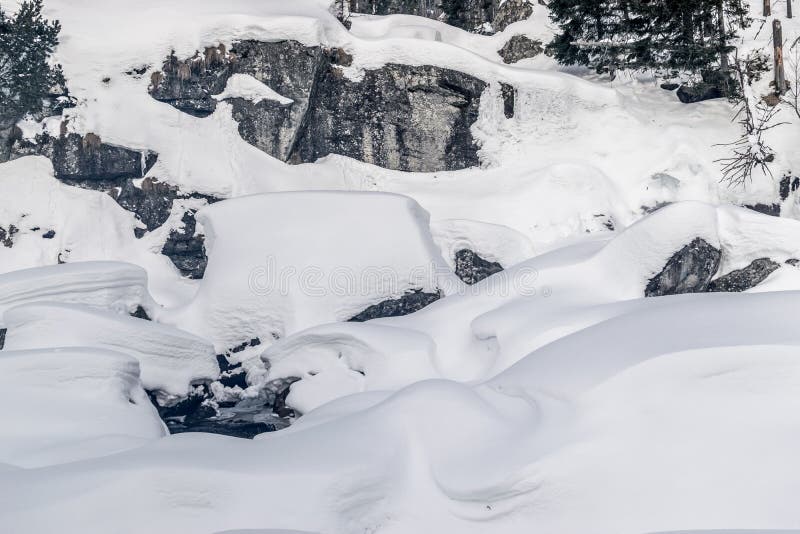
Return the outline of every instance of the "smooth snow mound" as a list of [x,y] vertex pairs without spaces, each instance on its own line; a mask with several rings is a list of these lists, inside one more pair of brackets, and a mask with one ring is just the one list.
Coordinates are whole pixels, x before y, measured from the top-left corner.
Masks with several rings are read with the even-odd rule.
[[216,203],[201,210],[197,216],[205,231],[208,266],[196,297],[190,305],[169,318],[184,329],[211,338],[219,349],[230,348],[255,337],[264,343],[316,325],[349,319],[369,306],[414,290],[451,293],[463,285],[450,270],[430,236],[428,214],[408,197],[380,193],[299,192],[255,195]]
[[212,345],[204,339],[163,324],[97,310],[76,305],[42,303],[20,306],[6,311],[4,315],[8,332],[6,338],[6,349],[11,350],[57,347],[79,347],[86,346],[102,348],[126,354],[138,361],[141,367],[142,384],[149,390],[157,390],[173,396],[184,396],[189,392],[190,384],[197,381],[215,379],[219,371]]
[[0,402],[4,408],[0,413],[0,426],[3,430],[0,442],[0,461],[27,467],[66,462],[118,452],[163,436],[166,431],[139,380],[139,366],[136,360],[118,352],[94,348],[68,348],[14,351],[8,350],[0,351]]
[[0,328],[5,324],[3,318],[4,312],[15,306],[43,301],[60,303],[81,304],[89,306],[108,309],[121,314],[132,313],[140,306],[150,313],[154,310],[155,304],[147,289],[147,275],[144,269],[135,265],[118,262],[80,262],[20,270],[0,275]]

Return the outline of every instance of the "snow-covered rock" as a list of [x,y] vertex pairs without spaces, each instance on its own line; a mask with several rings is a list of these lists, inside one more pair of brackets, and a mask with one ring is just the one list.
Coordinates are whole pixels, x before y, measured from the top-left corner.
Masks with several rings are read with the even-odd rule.
[[183,309],[165,314],[165,318],[187,330],[211,338],[220,351],[255,338],[264,343],[319,324],[348,320],[370,306],[415,290],[431,293],[453,293],[462,285],[444,261],[429,232],[427,213],[411,200],[402,196],[371,193],[305,192],[258,195],[220,202],[200,211],[197,215],[205,230],[209,261],[205,276],[194,300]]
[[187,395],[191,382],[216,379],[219,371],[211,343],[201,338],[166,325],[77,305],[40,303],[19,306],[5,311],[4,320],[8,330],[5,350],[16,350],[57,347],[97,347],[129,355],[140,363],[142,383],[146,389],[160,391],[170,396],[179,397]]
[[147,275],[144,269],[135,265],[118,262],[81,262],[19,270],[0,275],[0,327],[5,327],[4,312],[16,306],[39,302],[81,304],[125,314],[133,313],[140,307],[150,314],[155,310],[155,304],[147,289]]
[[96,348],[77,347],[67,348],[10,351],[0,351],[0,426],[3,430],[0,442],[0,464],[8,463],[25,467],[36,467],[109,454],[140,446],[151,440],[162,437],[166,431],[139,380],[139,366],[137,360],[118,352]]

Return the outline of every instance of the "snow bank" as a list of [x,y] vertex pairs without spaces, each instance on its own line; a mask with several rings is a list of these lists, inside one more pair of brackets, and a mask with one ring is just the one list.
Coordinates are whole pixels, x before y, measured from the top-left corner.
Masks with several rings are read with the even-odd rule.
[[312,328],[277,342],[264,352],[262,359],[269,363],[269,379],[296,377],[303,379],[292,387],[286,403],[304,414],[334,399],[350,394],[372,390],[396,390],[419,381],[442,376],[436,367],[435,348],[430,337],[415,331],[368,323],[346,323]]
[[140,306],[150,313],[154,312],[155,304],[147,289],[147,274],[142,268],[129,264],[117,262],[81,262],[20,270],[0,275],[0,327],[4,327],[3,313],[9,309],[20,305],[45,301],[50,302],[80,304],[95,307],[109,309],[118,313],[132,313]]
[[241,98],[249,101],[255,104],[267,100],[275,101],[284,105],[290,105],[294,101],[279,94],[262,82],[249,75],[238,73],[231,76],[227,82],[225,90],[221,94],[213,96],[216,100],[221,100],[235,98]]
[[[131,213],[123,209],[106,193],[67,185],[54,178],[52,165],[46,158],[31,156],[0,164],[0,227],[8,230],[12,225],[19,230],[12,237],[11,247],[0,246],[0,274],[30,268],[55,265],[61,262],[73,263],[95,261],[110,261],[131,263],[147,270],[148,289],[161,304],[170,305],[185,301],[194,291],[192,284],[182,279],[168,258],[159,253],[171,225],[180,221],[183,213],[173,215],[168,224],[138,240],[134,237],[134,229],[140,224]],[[52,231],[49,239],[42,237]],[[135,121],[142,124],[142,116]]]
[[0,461],[27,467],[36,467],[109,454],[141,445],[165,434],[165,429],[139,381],[139,365],[135,360],[121,353],[101,349],[76,347],[69,348],[11,351],[0,351],[0,402],[4,408],[0,412],[0,425],[3,429],[0,445]]
[[304,192],[258,195],[216,203],[199,212],[198,219],[204,228],[209,259],[205,275],[197,295],[190,305],[167,318],[185,329],[212,338],[219,349],[230,348],[253,338],[266,342],[316,325],[349,319],[370,306],[413,290],[453,292],[462,284],[447,266],[430,236],[427,213],[412,200],[401,196],[372,193]]
[[20,306],[6,311],[4,317],[8,330],[5,349],[13,350],[54,347],[96,347],[120,352],[136,359],[141,367],[142,384],[149,390],[158,390],[172,396],[186,396],[192,382],[214,379],[218,376],[219,371],[212,345],[203,339],[169,326],[148,321],[114,314],[76,305],[43,303]]

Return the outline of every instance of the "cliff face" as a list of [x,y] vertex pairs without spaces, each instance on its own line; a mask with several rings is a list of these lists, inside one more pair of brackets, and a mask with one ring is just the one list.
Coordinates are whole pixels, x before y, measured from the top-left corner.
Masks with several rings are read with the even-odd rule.
[[207,49],[203,54],[182,61],[172,56],[165,62],[162,71],[152,74],[151,96],[194,116],[205,116],[214,111],[218,102],[215,97],[224,91],[228,80],[236,73],[251,76],[291,102],[266,99],[257,102],[238,97],[228,98],[241,135],[249,143],[272,156],[289,163],[306,163],[331,154],[339,154],[393,170],[416,171],[456,170],[479,165],[477,149],[469,127],[477,120],[481,95],[488,84],[464,73],[438,67],[389,64],[379,69],[366,71],[359,81],[346,78],[343,69],[353,60],[341,50],[306,47],[295,41],[268,42],[244,41],[235,44],[230,51],[220,48]]

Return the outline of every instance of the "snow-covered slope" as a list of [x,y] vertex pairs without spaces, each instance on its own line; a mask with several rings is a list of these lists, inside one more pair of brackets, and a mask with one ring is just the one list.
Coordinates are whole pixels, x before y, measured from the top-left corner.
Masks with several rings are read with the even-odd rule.
[[[792,181],[800,168],[798,117],[783,107],[767,141],[777,150],[771,176],[758,174],[744,189],[722,185],[719,161],[739,134],[732,103],[719,99],[686,106],[648,74],[621,73],[613,80],[557,64],[545,54],[506,65],[497,52],[516,34],[546,42],[554,34],[545,6],[535,2],[532,17],[492,36],[469,33],[435,20],[405,15],[354,15],[349,30],[335,19],[329,0],[106,0],[46,0],[46,16],[60,19],[64,29],[54,59],[62,64],[76,105],[57,117],[20,122],[20,157],[0,166],[0,531],[17,534],[64,533],[487,533],[629,534],[800,529],[800,358],[800,209]],[[172,426],[245,424],[253,441],[201,432],[168,436],[159,415]],[[742,52],[771,47],[770,21],[752,0],[755,24],[742,35]],[[326,134],[364,161],[338,154],[308,159],[296,144]],[[64,166],[115,164],[114,156],[130,163],[120,175],[65,176]],[[465,152],[478,164],[442,166],[435,172],[403,172],[404,157],[435,166]],[[488,265],[506,269],[469,286],[454,272]],[[776,2],[790,54],[800,28]],[[387,145],[407,147],[382,167],[365,163]],[[157,97],[153,88],[174,83],[182,102]],[[262,143],[288,140],[287,156],[270,155]],[[769,92],[769,74],[750,88],[756,96]],[[245,57],[230,51],[248,39],[255,43]],[[289,427],[272,433],[266,423],[280,418]],[[180,275],[186,262],[197,280]]]

